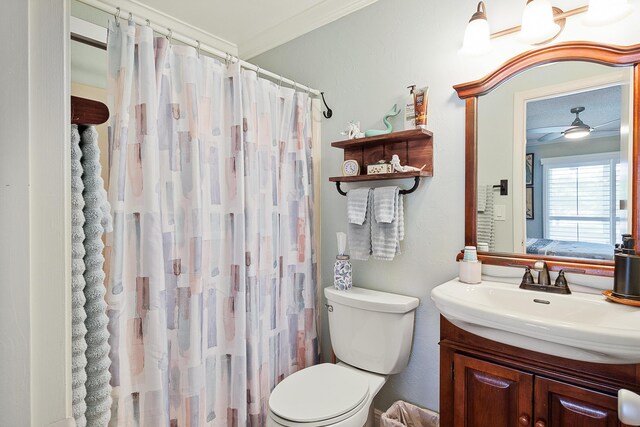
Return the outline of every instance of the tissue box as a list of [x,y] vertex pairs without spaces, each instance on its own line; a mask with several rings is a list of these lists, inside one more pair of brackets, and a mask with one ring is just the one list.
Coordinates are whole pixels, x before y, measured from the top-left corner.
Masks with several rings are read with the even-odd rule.
[[393,173],[393,169],[391,164],[382,163],[379,163],[375,164],[367,165],[367,175],[382,174]]

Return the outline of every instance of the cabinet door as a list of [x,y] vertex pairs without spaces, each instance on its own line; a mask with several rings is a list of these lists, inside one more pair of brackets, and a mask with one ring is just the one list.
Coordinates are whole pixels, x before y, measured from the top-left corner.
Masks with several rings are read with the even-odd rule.
[[525,427],[531,425],[533,385],[533,375],[476,359],[456,354],[454,358],[454,427],[509,427],[520,426]]
[[535,397],[534,401],[535,419],[535,427],[561,427],[565,426],[588,427],[615,427],[619,425],[617,414],[617,398],[612,396],[575,386],[541,377],[535,377]]

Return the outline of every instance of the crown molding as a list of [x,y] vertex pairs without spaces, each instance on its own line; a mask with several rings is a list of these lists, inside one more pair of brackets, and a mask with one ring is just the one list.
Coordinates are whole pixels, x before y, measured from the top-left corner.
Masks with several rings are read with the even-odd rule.
[[262,32],[248,40],[239,44],[238,49],[240,57],[244,59],[249,59],[276,47],[352,13],[378,1],[376,0],[325,0],[302,12]]

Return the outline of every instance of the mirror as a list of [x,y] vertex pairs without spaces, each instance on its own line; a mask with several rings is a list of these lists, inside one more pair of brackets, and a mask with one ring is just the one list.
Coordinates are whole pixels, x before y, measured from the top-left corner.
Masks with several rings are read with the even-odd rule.
[[[522,253],[592,259],[613,260],[614,244],[621,241],[620,235],[629,231],[627,208],[629,199],[628,160],[631,149],[629,136],[631,75],[629,67],[620,68],[584,62],[570,61],[534,67],[518,75],[478,100],[478,168],[477,245],[489,252]],[[498,188],[492,187],[505,178],[510,182],[508,195],[501,195]]]
[[[633,180],[637,162],[638,119],[634,117],[634,111],[639,111],[638,66],[640,46],[618,47],[579,42],[560,44],[522,54],[483,79],[454,87],[467,104],[466,153],[466,214],[465,245],[477,245],[484,263],[504,265],[528,264],[537,259],[546,259],[553,269],[571,269],[591,274],[613,275],[613,248],[623,232],[637,235],[637,186]],[[499,184],[505,179],[508,183],[505,195]]]

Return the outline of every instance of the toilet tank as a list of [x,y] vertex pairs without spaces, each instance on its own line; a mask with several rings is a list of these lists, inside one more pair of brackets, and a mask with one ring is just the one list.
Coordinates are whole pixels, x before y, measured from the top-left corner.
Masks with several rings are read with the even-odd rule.
[[343,362],[360,369],[385,375],[398,373],[404,369],[408,362],[412,344],[415,309],[419,303],[418,298],[354,287],[347,291],[337,290],[333,287],[323,289],[327,300],[330,337],[334,353]]

